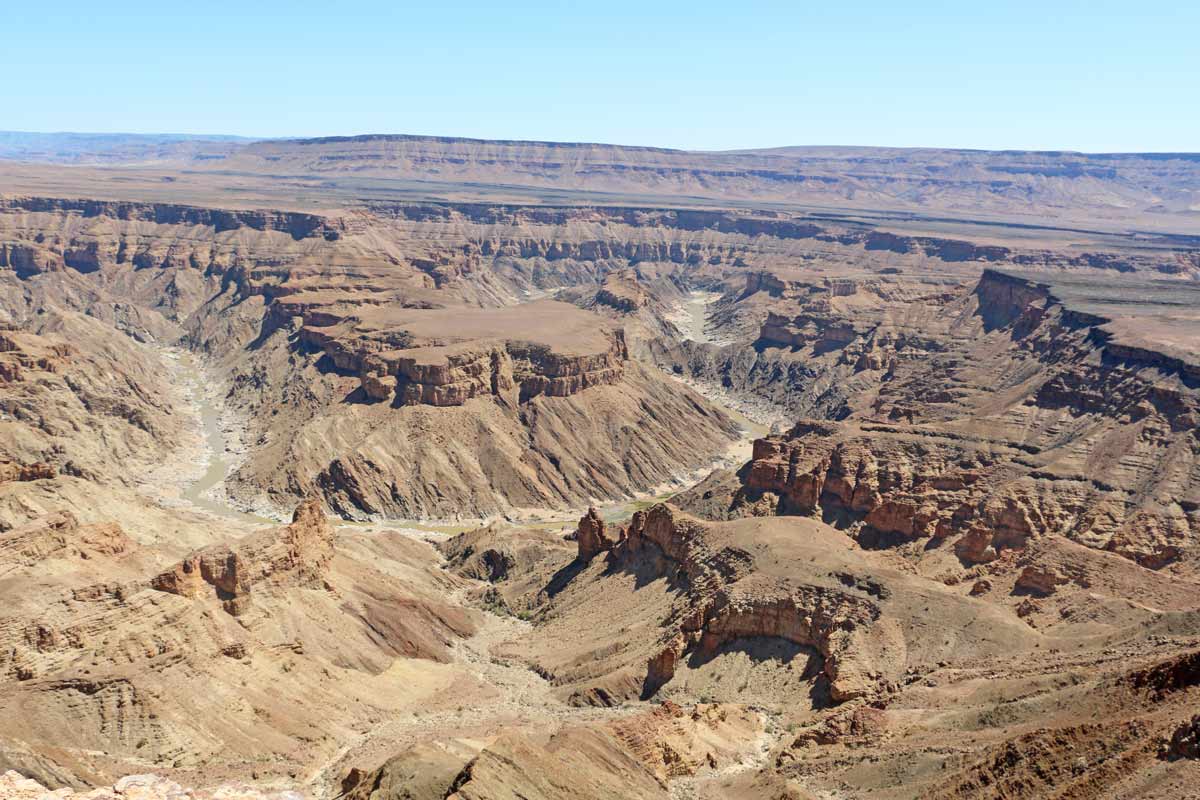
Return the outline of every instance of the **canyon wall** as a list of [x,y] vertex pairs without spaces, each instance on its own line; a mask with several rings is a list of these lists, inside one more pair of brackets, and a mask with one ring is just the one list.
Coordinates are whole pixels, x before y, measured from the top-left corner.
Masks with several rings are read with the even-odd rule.
[[[846,308],[822,315],[768,316],[760,335],[760,346],[824,355],[826,368],[862,385],[860,406],[840,415],[841,422],[801,421],[787,432],[758,440],[734,505],[756,514],[772,504],[782,513],[820,515],[853,532],[865,546],[895,546],[916,540],[948,545],[966,563],[988,562],[1043,536],[1062,536],[1158,568],[1196,553],[1200,520],[1197,516],[1200,403],[1194,363],[1155,351],[1152,345],[1120,342],[1125,333],[1108,330],[1115,318],[1094,296],[1080,309],[1058,295],[1082,296],[1080,288],[1057,287],[1028,277],[988,271],[969,294],[950,300],[939,313],[949,326],[940,337],[937,324],[926,325],[931,347],[918,339],[890,344],[888,356],[868,361],[862,342],[881,344],[877,320],[847,318]],[[1154,326],[1153,316],[1144,316],[1146,331]]]

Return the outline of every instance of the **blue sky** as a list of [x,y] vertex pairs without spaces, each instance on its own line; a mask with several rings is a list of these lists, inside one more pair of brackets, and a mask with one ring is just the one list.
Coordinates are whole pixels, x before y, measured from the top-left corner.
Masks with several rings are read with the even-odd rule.
[[270,136],[387,132],[622,143],[705,149],[824,144],[1129,151],[1200,150],[1200,2],[1067,1],[857,2],[606,2],[602,3],[452,2],[433,3],[212,0],[191,3],[3,0],[0,15],[0,129],[212,133]]

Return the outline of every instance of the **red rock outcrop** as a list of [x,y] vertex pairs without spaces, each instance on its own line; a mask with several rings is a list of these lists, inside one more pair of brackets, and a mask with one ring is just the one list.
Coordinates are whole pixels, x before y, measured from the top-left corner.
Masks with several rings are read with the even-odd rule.
[[633,313],[651,303],[651,296],[638,280],[636,270],[628,269],[612,273],[606,278],[602,287],[595,295],[596,302],[610,307],[622,313]]
[[30,481],[54,478],[58,473],[51,465],[43,463],[24,464],[8,461],[0,461],[0,482],[11,481]]
[[421,363],[422,358],[399,351],[394,355],[373,356],[364,360],[363,389],[373,400],[395,399],[401,405],[421,404],[439,406],[461,405],[473,397],[488,396],[524,401],[539,395],[558,397],[569,396],[592,386],[613,384],[619,381],[623,373],[623,363],[628,357],[621,332],[615,331],[608,352],[592,355],[564,355],[555,353],[547,346],[514,341],[448,354],[441,363]]
[[300,338],[324,351],[338,368],[358,373],[365,396],[377,401],[392,400],[397,405],[459,406],[476,397],[491,397],[513,406],[538,396],[565,397],[594,386],[615,384],[621,380],[629,356],[622,329],[609,329],[573,306],[549,301],[511,309],[442,309],[382,310],[369,316],[339,317],[328,312],[306,311]]
[[1044,596],[1053,594],[1058,586],[1068,582],[1068,578],[1054,569],[1046,566],[1034,564],[1025,567],[1018,576],[1015,585],[1016,589]]
[[575,533],[578,548],[577,559],[586,561],[603,551],[611,550],[616,541],[608,532],[606,524],[593,506],[580,520]]
[[144,203],[83,199],[69,199],[45,197],[0,197],[0,212],[65,213],[78,215],[84,218],[105,217],[126,221],[145,221],[163,225],[178,225],[210,227],[217,233],[245,228],[286,232],[295,239],[317,236],[334,240],[348,227],[345,220],[303,213],[266,210],[239,210],[210,208],[168,203]]
[[14,330],[0,330],[0,384],[17,382],[24,379],[28,373],[44,372],[55,373],[60,372],[74,349],[66,343],[48,341],[42,337]]
[[809,744],[824,745],[840,744],[849,747],[867,747],[876,744],[886,732],[888,723],[886,711],[868,705],[851,704],[844,710],[840,710],[813,727],[798,734],[791,747],[803,747]]

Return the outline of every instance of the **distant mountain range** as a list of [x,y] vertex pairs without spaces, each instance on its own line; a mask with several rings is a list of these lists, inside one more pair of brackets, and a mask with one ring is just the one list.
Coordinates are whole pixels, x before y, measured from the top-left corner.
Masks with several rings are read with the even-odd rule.
[[254,139],[226,136],[0,132],[0,159],[37,164],[58,164],[187,170],[189,174],[232,175],[278,180],[318,181],[353,195],[426,188],[431,198],[466,189],[482,198],[497,198],[515,190],[546,196],[548,202],[660,203],[814,206],[842,209],[1041,216],[1078,220],[1102,218],[1155,224],[1165,215],[1190,224],[1200,217],[1200,153],[1089,154],[1070,152],[987,151],[954,149],[814,146],[716,152],[697,152],[647,147],[382,134],[301,139]]
[[52,133],[0,131],[0,158],[14,160],[59,163],[126,163],[201,156],[206,153],[225,151],[256,140],[250,138],[222,135],[99,133],[56,132]]

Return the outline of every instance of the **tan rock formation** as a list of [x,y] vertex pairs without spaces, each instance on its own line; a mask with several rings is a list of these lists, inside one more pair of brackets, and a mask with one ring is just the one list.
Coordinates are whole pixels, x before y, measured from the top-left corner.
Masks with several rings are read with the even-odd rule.
[[608,534],[606,524],[593,506],[580,520],[575,533],[578,549],[577,558],[585,562],[601,552],[612,549],[616,540]]
[[[507,403],[526,402],[535,396],[566,397],[592,386],[614,384],[621,379],[628,356],[622,332],[601,329],[595,320],[564,305],[553,303],[493,311],[466,309],[389,311],[389,319],[358,313],[348,331],[345,323],[301,328],[301,337],[326,351],[341,368],[358,370],[365,393],[373,400],[394,400],[399,405],[460,406],[472,398],[490,396]],[[401,346],[387,347],[393,341]]]
[[215,595],[229,614],[237,616],[245,612],[252,601],[254,592],[293,587],[320,588],[326,586],[326,575],[334,550],[334,534],[318,499],[310,498],[294,511],[292,523],[276,531],[264,531],[234,545],[209,548],[195,552],[169,570],[153,578],[150,583],[154,589],[187,597]]
[[[869,695],[899,684],[907,668],[941,658],[950,651],[984,653],[996,648],[1032,647],[1029,628],[1012,616],[997,615],[951,592],[924,588],[910,579],[855,555],[844,536],[815,521],[779,518],[706,524],[662,504],[640,512],[614,538],[616,544],[550,579],[545,637],[555,649],[534,648],[531,656],[573,702],[611,704],[631,695],[670,697],[679,683],[701,680],[706,666],[739,652],[760,653],[762,662],[812,659],[813,671],[801,670],[835,703]],[[965,625],[961,638],[939,639],[925,635],[919,609],[934,602]],[[739,700],[731,687],[713,685],[714,697]],[[634,624],[643,633],[633,642],[624,631]],[[592,658],[580,658],[575,652],[592,653]],[[620,646],[605,646],[610,637]],[[581,528],[592,526],[586,516]]]
[[118,557],[130,551],[135,545],[117,524],[103,524],[81,525],[70,512],[58,512],[0,534],[0,562],[28,567],[50,559],[70,558],[85,559],[97,557]]
[[1166,749],[1168,757],[1175,758],[1200,759],[1200,715],[1196,715],[1179,726],[1172,735]]
[[[959,353],[942,368],[935,348],[931,361],[908,356],[874,389],[875,401],[841,422],[801,421],[786,435],[760,439],[733,508],[753,508],[762,495],[779,497],[778,510],[787,513],[823,513],[871,544],[896,544],[925,539],[952,539],[955,551],[965,562],[986,563],[1050,533],[1116,552],[1148,566],[1162,567],[1193,547],[1196,527],[1189,500],[1176,507],[1170,497],[1191,497],[1192,407],[1200,404],[1183,361],[1155,360],[1112,349],[1108,318],[1086,310],[1074,298],[1083,290],[1068,282],[1062,290],[989,271],[977,285],[973,295],[948,307],[983,326],[953,345]],[[816,325],[811,338],[787,344],[815,352],[827,346],[829,326]],[[930,387],[949,381],[956,387],[943,395],[930,394]],[[992,369],[981,366],[985,351]]]
[[21,464],[8,461],[0,462],[0,481],[29,481],[49,479],[55,477],[56,471],[53,467],[46,463]]

